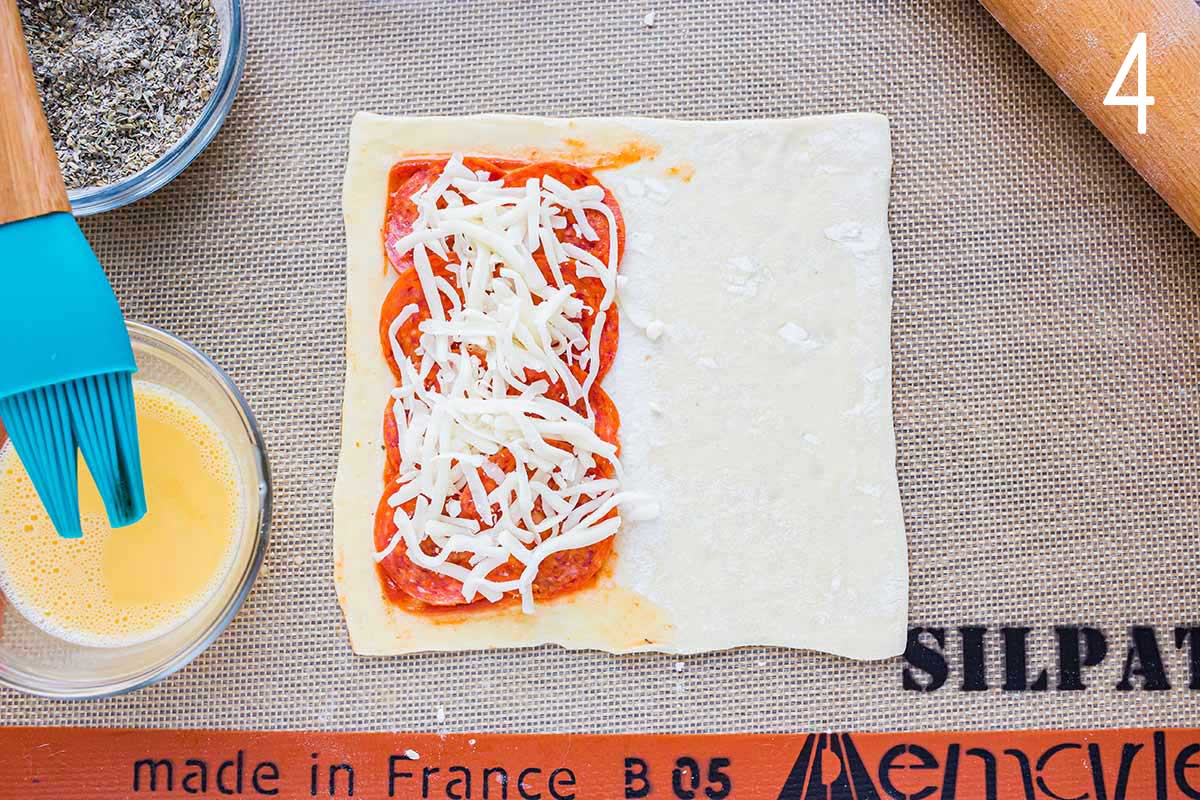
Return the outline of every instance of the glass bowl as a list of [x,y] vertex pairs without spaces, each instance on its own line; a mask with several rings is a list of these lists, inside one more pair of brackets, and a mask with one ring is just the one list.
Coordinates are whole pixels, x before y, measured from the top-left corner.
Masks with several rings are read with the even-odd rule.
[[243,72],[246,50],[240,0],[210,0],[218,18],[222,44],[216,86],[200,115],[184,135],[154,162],[137,173],[110,184],[73,189],[68,192],[73,212],[77,217],[105,212],[138,200],[164,186],[184,170],[212,140],[226,118],[234,101]]
[[[134,379],[161,386],[184,396],[208,416],[230,445],[245,501],[242,529],[236,537],[234,556],[218,590],[184,622],[151,641],[120,647],[88,647],[55,638],[29,622],[0,594],[0,684],[30,694],[63,699],[90,699],[128,692],[159,681],[188,664],[222,632],[240,608],[258,572],[268,544],[271,509],[270,475],[264,443],[248,405],[226,374],[198,350],[174,336],[145,325],[130,322],[128,327],[139,372]],[[7,439],[0,427],[0,446]]]

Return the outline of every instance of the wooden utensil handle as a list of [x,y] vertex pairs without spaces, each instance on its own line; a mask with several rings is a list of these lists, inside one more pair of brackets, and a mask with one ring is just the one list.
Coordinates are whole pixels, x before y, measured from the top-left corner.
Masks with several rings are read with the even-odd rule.
[[[1193,230],[1200,236],[1200,7],[1192,0],[982,0],[983,4]],[[1148,109],[1146,134],[1138,134],[1136,107],[1104,105],[1104,100],[1135,39],[1138,33],[1147,33],[1147,93],[1156,100]],[[1130,72],[1129,86],[1135,86],[1136,69]]]
[[56,211],[70,212],[71,208],[39,97],[15,0],[0,0],[0,225]]

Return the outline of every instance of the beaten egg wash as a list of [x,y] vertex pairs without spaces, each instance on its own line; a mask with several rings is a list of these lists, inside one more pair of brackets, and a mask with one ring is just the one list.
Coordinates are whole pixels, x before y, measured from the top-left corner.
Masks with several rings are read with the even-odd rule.
[[135,381],[135,396],[148,514],[134,526],[110,529],[99,494],[80,459],[80,498],[83,538],[65,540],[56,534],[12,445],[0,448],[0,589],[26,618],[52,635],[81,645],[118,647],[149,640],[182,623],[216,592],[232,562],[245,508],[232,452],[212,422],[193,403],[162,387]]

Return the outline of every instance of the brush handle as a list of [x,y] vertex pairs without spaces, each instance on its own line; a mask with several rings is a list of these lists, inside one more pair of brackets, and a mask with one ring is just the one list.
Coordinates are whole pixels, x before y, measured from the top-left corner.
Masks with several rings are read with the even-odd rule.
[[0,0],[0,225],[57,211],[70,212],[71,208],[53,144],[40,101],[15,0]]
[[[1200,235],[1200,7],[1192,0],[981,0],[983,4],[1190,227]],[[1137,133],[1137,109],[1127,106],[1106,106],[1103,102],[1135,38],[1139,32],[1147,33],[1147,94],[1156,99],[1148,109],[1146,134]],[[1136,67],[1128,76],[1126,87],[1135,86]]]

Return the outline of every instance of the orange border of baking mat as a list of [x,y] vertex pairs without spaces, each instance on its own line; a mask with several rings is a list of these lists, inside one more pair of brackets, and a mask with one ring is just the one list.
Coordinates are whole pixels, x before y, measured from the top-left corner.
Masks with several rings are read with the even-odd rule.
[[474,800],[766,799],[827,800],[977,800],[1017,798],[1032,800],[1171,800],[1200,798],[1200,729],[1147,730],[879,733],[818,733],[787,735],[536,735],[186,731],[0,727],[0,799],[125,800],[132,798],[248,797],[305,798],[332,797]]

